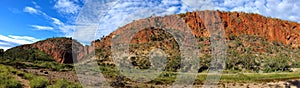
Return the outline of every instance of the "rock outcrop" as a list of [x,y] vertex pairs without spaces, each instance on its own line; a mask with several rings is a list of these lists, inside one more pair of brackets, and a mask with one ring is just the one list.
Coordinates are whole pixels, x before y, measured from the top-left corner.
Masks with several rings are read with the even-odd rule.
[[[239,36],[240,35],[253,35],[262,37],[266,38],[270,41],[274,41],[281,42],[287,45],[289,45],[293,47],[299,47],[300,45],[300,24],[296,23],[297,22],[292,22],[275,18],[265,17],[261,15],[257,14],[248,13],[240,12],[232,12],[210,11],[201,11],[199,12],[188,12],[184,14],[181,14],[162,17],[165,19],[170,18],[172,18],[173,16],[177,16],[181,18],[192,29],[192,33],[197,37],[205,36],[206,37],[210,36],[208,29],[209,31],[209,29],[205,27],[204,23],[200,15],[211,12],[216,13],[218,17],[222,20],[222,24],[224,27],[227,39],[229,35]],[[142,20],[135,21],[120,28],[115,31],[106,37],[102,38],[102,40],[100,41],[95,41],[92,43],[95,47],[99,49],[100,48],[107,47],[111,45],[111,38],[123,32],[127,32],[129,27],[130,28],[136,26],[140,24],[146,20],[153,20],[157,18],[158,17],[151,17],[153,18],[140,19]],[[166,26],[174,26],[171,21],[166,20],[165,22]],[[138,40],[141,41],[146,42],[148,38],[144,38],[144,40]],[[144,36],[146,35],[140,34],[136,34],[136,36]]]

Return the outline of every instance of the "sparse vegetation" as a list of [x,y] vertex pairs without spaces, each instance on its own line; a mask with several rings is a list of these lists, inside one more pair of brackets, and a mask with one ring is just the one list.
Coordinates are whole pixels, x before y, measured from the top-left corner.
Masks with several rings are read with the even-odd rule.
[[11,72],[11,71],[15,69],[1,65],[0,66],[0,88],[20,88],[22,86],[20,82],[15,78]]
[[22,62],[27,62],[42,61],[54,61],[54,59],[52,57],[45,53],[37,49],[25,49],[27,50],[20,48],[14,48],[16,49],[7,50],[4,55],[4,58],[11,60],[13,60],[21,62],[24,61]]
[[43,88],[47,87],[48,83],[49,85],[49,80],[47,78],[43,77],[37,77],[31,80],[30,81],[30,87],[33,88]]
[[289,57],[281,54],[278,55],[274,56],[276,57],[267,58],[263,66],[262,70],[265,72],[269,72],[284,71],[289,71],[289,68],[291,68],[291,64],[288,64],[292,62],[290,62],[290,58],[287,58]]
[[71,64],[62,64],[55,61],[52,57],[45,53],[37,49],[29,49],[25,50],[20,48],[15,48],[17,49],[9,50],[6,52],[5,52],[4,56],[1,60],[0,63],[3,64],[4,64],[17,67],[18,68],[33,68],[46,69],[50,69],[54,71],[60,71],[73,70],[73,65]]
[[[225,82],[266,82],[274,80],[285,80],[291,78],[300,78],[300,77],[299,73],[239,73],[235,74],[222,74],[221,79],[220,81]],[[206,80],[207,74],[199,74],[196,80],[198,84],[199,83],[200,83]]]
[[[221,75],[221,80],[219,81],[226,82],[266,82],[274,80],[285,80],[291,78],[300,78],[299,72],[280,72],[262,73],[240,73],[242,72],[231,73],[234,71],[230,70],[224,70],[223,74],[219,74]],[[111,66],[100,66],[101,73],[107,78],[107,79],[112,80],[111,86],[112,85],[116,86],[114,87],[127,86],[127,82],[131,83],[132,82],[136,82],[127,78],[121,78],[123,77],[120,73],[115,67]],[[146,84],[161,85],[171,84],[176,81],[175,80],[178,73],[176,72],[163,71],[158,77],[153,80],[149,82]],[[207,75],[207,71],[203,71],[205,72],[198,73],[197,76],[195,83],[198,84],[205,82]],[[227,72],[229,71],[230,73]]]
[[7,66],[0,64],[0,88],[22,88],[21,81],[16,78],[19,77],[25,80],[28,80],[29,82],[28,86],[30,86],[32,88],[47,88],[45,87],[54,88],[82,88],[82,86],[80,84],[72,82],[67,81],[69,80],[65,80],[59,79],[57,80],[52,83],[50,83],[50,81],[47,77],[34,75],[34,74],[21,71],[14,68],[10,66]]
[[179,14],[178,15],[178,16],[183,17],[187,16],[186,15],[186,13],[181,13]]

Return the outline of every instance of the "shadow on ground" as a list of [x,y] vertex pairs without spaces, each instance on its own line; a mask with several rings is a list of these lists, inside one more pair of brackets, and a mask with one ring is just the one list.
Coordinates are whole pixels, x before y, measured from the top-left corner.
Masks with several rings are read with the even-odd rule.
[[292,85],[298,87],[296,88],[300,88],[300,81],[299,80],[296,80],[292,81],[288,81],[288,83],[290,83]]

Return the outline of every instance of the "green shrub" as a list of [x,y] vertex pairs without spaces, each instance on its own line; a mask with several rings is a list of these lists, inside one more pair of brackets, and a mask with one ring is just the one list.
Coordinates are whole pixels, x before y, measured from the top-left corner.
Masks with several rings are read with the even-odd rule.
[[126,83],[125,83],[124,79],[126,78],[123,76],[117,76],[115,81],[111,83],[111,86],[120,88],[124,88]]
[[30,81],[30,87],[33,88],[44,88],[48,85],[49,81],[47,78],[43,77],[37,77],[31,80]]
[[167,71],[171,71],[175,72],[180,68],[181,64],[181,57],[179,56],[177,57],[176,57],[172,59],[167,63],[166,68]]
[[1,78],[0,83],[0,85],[1,83],[0,88],[21,88],[22,87],[21,83],[17,80],[13,78],[9,77],[7,79],[3,79]]
[[280,55],[276,55],[275,57],[271,57],[267,58],[267,59],[264,63],[262,70],[264,72],[268,72],[283,71],[289,71],[289,68],[292,66],[288,63],[292,63],[290,62],[290,58],[282,54],[278,54]]
[[187,16],[186,15],[185,13],[181,13],[179,14],[178,15],[178,16],[183,17]]
[[20,47],[12,49],[6,51],[4,54],[3,58],[8,59],[8,58],[12,60],[16,60],[20,62],[24,61],[28,61],[32,62],[37,60],[46,61],[54,61],[54,59],[50,56],[44,52],[40,50],[36,49],[28,49],[26,50]]
[[53,71],[58,71],[69,70],[73,70],[73,66],[69,64],[61,64],[57,62],[37,62],[36,65],[36,67],[40,68],[44,68],[51,69]]
[[29,73],[26,73],[22,78],[29,80],[32,80],[34,77],[34,75]]
[[48,88],[82,88],[82,86],[80,84],[69,82],[68,81],[63,79],[58,79],[60,80],[56,80],[55,84],[52,85],[47,87]]

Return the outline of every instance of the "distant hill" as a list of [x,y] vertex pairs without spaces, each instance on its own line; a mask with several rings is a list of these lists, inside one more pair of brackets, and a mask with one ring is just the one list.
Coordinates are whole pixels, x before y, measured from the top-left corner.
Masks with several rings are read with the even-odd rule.
[[[18,58],[21,59],[36,60],[40,59],[45,60],[54,60],[60,63],[72,63],[77,61],[77,57],[76,59],[75,57],[73,61],[72,52],[72,42],[74,46],[78,46],[77,49],[84,52],[86,48],[82,45],[76,41],[71,39],[72,38],[50,38],[45,40],[44,40],[36,42],[36,43],[18,46],[7,50],[5,52],[5,57],[7,58],[14,59]],[[80,58],[84,55],[78,54],[78,58]],[[45,56],[40,56],[43,55]],[[43,58],[45,59],[42,59]]]

